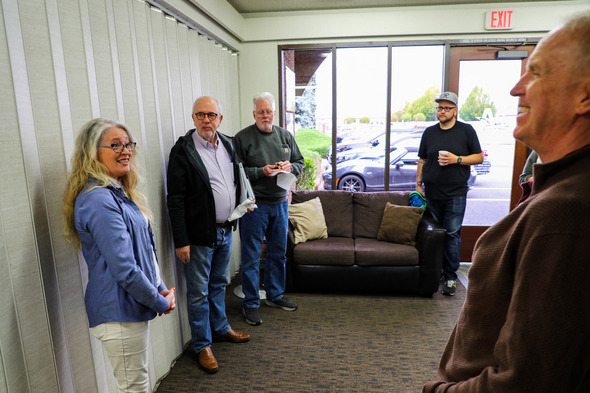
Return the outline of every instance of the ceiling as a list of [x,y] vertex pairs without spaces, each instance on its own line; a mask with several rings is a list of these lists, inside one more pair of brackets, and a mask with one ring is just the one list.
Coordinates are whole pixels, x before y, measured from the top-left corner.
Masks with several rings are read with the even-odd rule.
[[401,6],[440,5],[468,4],[489,3],[526,2],[539,1],[537,0],[436,0],[227,0],[227,2],[237,10],[241,14],[268,12],[293,11],[326,10],[384,7]]

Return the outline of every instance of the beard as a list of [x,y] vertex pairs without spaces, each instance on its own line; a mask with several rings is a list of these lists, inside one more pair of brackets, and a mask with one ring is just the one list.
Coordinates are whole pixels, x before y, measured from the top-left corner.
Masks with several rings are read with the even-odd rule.
[[452,123],[455,119],[454,120],[454,116],[450,116],[448,117],[442,117],[444,118],[439,117],[438,119],[441,125],[448,125]]
[[273,124],[270,122],[266,123],[259,122],[261,123],[257,123],[257,127],[258,127],[260,131],[267,132],[267,133],[271,132],[273,128]]

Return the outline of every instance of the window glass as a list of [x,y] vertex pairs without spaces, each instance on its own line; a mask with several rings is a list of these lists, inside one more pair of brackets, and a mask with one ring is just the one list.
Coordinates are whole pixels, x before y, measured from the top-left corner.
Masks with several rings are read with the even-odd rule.
[[314,189],[320,182],[322,171],[326,166],[327,149],[332,142],[332,57],[330,48],[318,49],[282,50],[283,76],[283,126],[293,133],[306,161],[303,175],[298,178],[296,185],[297,189]]
[[460,62],[459,79],[459,119],[472,125],[476,130],[484,155],[484,163],[474,167],[477,178],[475,185],[468,194],[464,225],[479,226],[491,226],[509,213],[515,146],[513,132],[515,125],[518,102],[518,98],[510,96],[509,92],[519,79],[521,71],[521,60],[470,60]]
[[[390,150],[404,149],[416,156],[423,131],[427,127],[436,123],[434,98],[441,92],[443,77],[443,70],[444,48],[440,45],[434,46],[401,46],[392,48],[391,136],[390,141]],[[409,189],[414,189],[416,184],[411,184]],[[414,161],[412,169],[416,169]],[[382,150],[386,149],[384,144]],[[411,160],[405,159],[409,163]]]
[[[385,177],[385,153],[388,148],[386,136],[387,94],[392,96],[390,147],[390,164],[389,189],[413,188],[415,181],[407,179],[415,175],[415,160],[402,157],[407,153],[416,153],[419,145],[421,134],[425,127],[435,122],[433,99],[440,91],[442,84],[444,49],[441,45],[431,46],[405,46],[392,48],[392,92],[387,92],[387,47],[368,47],[338,48],[336,70],[337,111],[336,128],[336,168],[332,168],[332,79],[332,49],[283,50],[284,76],[283,81],[285,96],[284,126],[293,132],[306,157],[313,157],[309,150],[315,150],[319,157],[315,156],[315,183],[307,182],[308,187],[332,189],[332,175],[336,175],[337,189],[349,187],[352,179],[356,190],[384,190]],[[383,166],[379,171],[366,169],[379,165]],[[324,143],[312,138],[314,134],[321,137]],[[348,185],[339,182],[347,175]]]

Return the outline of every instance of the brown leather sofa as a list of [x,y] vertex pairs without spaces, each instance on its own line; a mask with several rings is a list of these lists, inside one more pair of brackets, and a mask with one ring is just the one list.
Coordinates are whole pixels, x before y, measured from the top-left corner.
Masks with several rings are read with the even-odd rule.
[[442,263],[445,231],[427,212],[423,215],[417,230],[415,247],[404,244],[399,244],[376,240],[387,201],[396,205],[407,206],[409,202],[409,192],[399,191],[356,193],[345,191],[318,191],[293,191],[291,203],[296,204],[319,197],[326,222],[328,237],[294,244],[293,228],[290,224],[287,251],[287,289],[292,291],[351,292],[414,294],[424,296],[432,296],[438,289]]

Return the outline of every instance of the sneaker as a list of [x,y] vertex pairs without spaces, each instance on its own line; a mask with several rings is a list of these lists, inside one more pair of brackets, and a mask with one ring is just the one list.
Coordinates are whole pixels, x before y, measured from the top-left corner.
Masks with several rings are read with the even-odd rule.
[[443,287],[442,292],[443,295],[453,296],[455,295],[456,285],[456,281],[454,280],[446,280]]
[[298,307],[298,305],[294,302],[283,296],[282,298],[271,301],[267,299],[266,298],[265,303],[267,306],[279,308],[286,311],[295,311]]
[[244,307],[242,311],[242,312],[245,317],[246,322],[251,325],[258,325],[262,324],[262,320],[260,316],[258,308],[252,308]]

